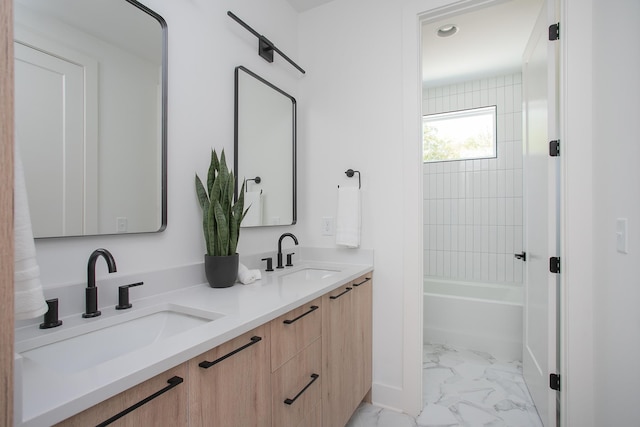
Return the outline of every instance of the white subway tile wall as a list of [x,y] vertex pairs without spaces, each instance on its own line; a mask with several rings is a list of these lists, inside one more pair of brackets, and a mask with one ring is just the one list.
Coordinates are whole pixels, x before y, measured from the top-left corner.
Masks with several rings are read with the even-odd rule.
[[521,73],[516,73],[424,90],[423,97],[424,114],[429,114],[497,105],[497,158],[433,163],[425,163],[423,168],[424,190],[424,272],[427,276],[469,281],[522,284],[523,278],[523,263],[513,257],[523,250],[523,181],[522,96]]

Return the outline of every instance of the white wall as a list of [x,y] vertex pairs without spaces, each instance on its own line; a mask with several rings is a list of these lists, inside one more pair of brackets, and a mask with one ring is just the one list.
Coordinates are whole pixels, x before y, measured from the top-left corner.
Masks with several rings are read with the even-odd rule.
[[[374,317],[374,378],[373,401],[401,409],[407,405],[403,363],[403,321],[404,303],[403,238],[406,215],[403,211],[402,120],[402,2],[395,0],[352,0],[332,2],[300,15],[300,58],[309,71],[301,87],[300,118],[300,139],[306,141],[299,154],[306,167],[299,169],[301,211],[308,243],[314,246],[333,247],[336,237],[325,237],[320,234],[321,217],[336,215],[336,186],[357,185],[356,178],[346,179],[344,172],[350,168],[361,171],[363,205],[362,246],[374,249],[375,258]],[[420,230],[412,230],[418,240],[421,235]]]
[[[594,112],[594,136],[593,191],[594,203],[595,279],[594,307],[595,377],[596,426],[611,425],[633,425],[638,423],[640,412],[636,390],[640,380],[638,357],[640,353],[640,215],[640,139],[640,28],[636,25],[640,18],[640,2],[633,0],[596,0],[594,4],[593,40]],[[627,218],[629,226],[629,254],[616,252],[616,218]]]
[[447,162],[425,163],[423,167],[424,272],[425,276],[495,283],[522,283],[523,273],[523,262],[515,259],[513,254],[523,252],[523,211],[522,74],[515,72],[424,90],[423,115],[496,105],[497,109],[497,158]]
[[[201,262],[204,254],[204,242],[201,229],[201,214],[194,190],[194,173],[206,174],[211,148],[225,149],[229,164],[233,165],[233,143],[234,67],[243,65],[295,96],[302,75],[277,56],[273,64],[269,64],[257,55],[257,39],[226,15],[229,9],[265,35],[291,57],[297,59],[297,14],[285,0],[206,1],[202,0],[144,0],[145,4],[164,17],[168,25],[169,60],[168,163],[168,226],[164,232],[151,234],[37,240],[36,246],[44,287],[52,287],[60,284],[86,281],[86,263],[91,252],[98,247],[108,248],[116,259],[119,275]],[[284,230],[299,233],[296,227],[276,227],[268,229],[243,230],[238,248],[241,254],[276,250],[277,238]],[[98,277],[106,275],[106,266],[98,262],[97,271]]]

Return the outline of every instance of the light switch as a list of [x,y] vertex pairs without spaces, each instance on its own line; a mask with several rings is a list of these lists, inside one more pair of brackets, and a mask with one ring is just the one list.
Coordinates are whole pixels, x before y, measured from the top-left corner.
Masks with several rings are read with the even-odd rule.
[[117,217],[117,233],[126,233],[128,230],[128,222],[127,217]]
[[618,218],[616,221],[616,230],[617,248],[617,252],[627,254],[628,252],[627,236],[628,232],[628,223],[627,218]]
[[321,227],[321,231],[323,236],[330,236],[334,235],[334,218],[332,217],[322,217]]

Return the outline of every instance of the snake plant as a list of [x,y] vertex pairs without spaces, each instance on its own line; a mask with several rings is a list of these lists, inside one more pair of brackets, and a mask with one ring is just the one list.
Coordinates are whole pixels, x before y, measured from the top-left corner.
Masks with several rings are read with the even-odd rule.
[[212,149],[206,189],[196,173],[195,180],[196,191],[203,214],[203,229],[206,245],[207,255],[216,256],[227,256],[235,254],[240,232],[240,225],[247,211],[243,211],[244,207],[244,182],[238,196],[237,202],[233,203],[235,183],[234,174],[227,167],[224,149],[219,160],[215,150]]

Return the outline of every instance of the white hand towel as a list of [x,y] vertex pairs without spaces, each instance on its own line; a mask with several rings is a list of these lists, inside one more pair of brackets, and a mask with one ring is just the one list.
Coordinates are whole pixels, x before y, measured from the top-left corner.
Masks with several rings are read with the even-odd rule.
[[247,213],[242,223],[243,226],[258,226],[262,225],[262,191],[250,191],[245,193],[244,198],[244,204],[248,209]]
[[249,284],[261,279],[261,274],[260,270],[256,269],[250,270],[244,265],[240,262],[238,272],[238,280],[243,284]]
[[15,301],[15,318],[19,320],[38,317],[46,313],[48,309],[44,296],[40,279],[40,272],[37,264],[35,247],[29,209],[23,168],[18,149],[18,143],[15,147],[14,214],[14,279]]
[[351,248],[356,248],[360,246],[361,223],[361,206],[360,189],[356,187],[338,187],[338,207],[336,223],[336,244],[345,246]]

